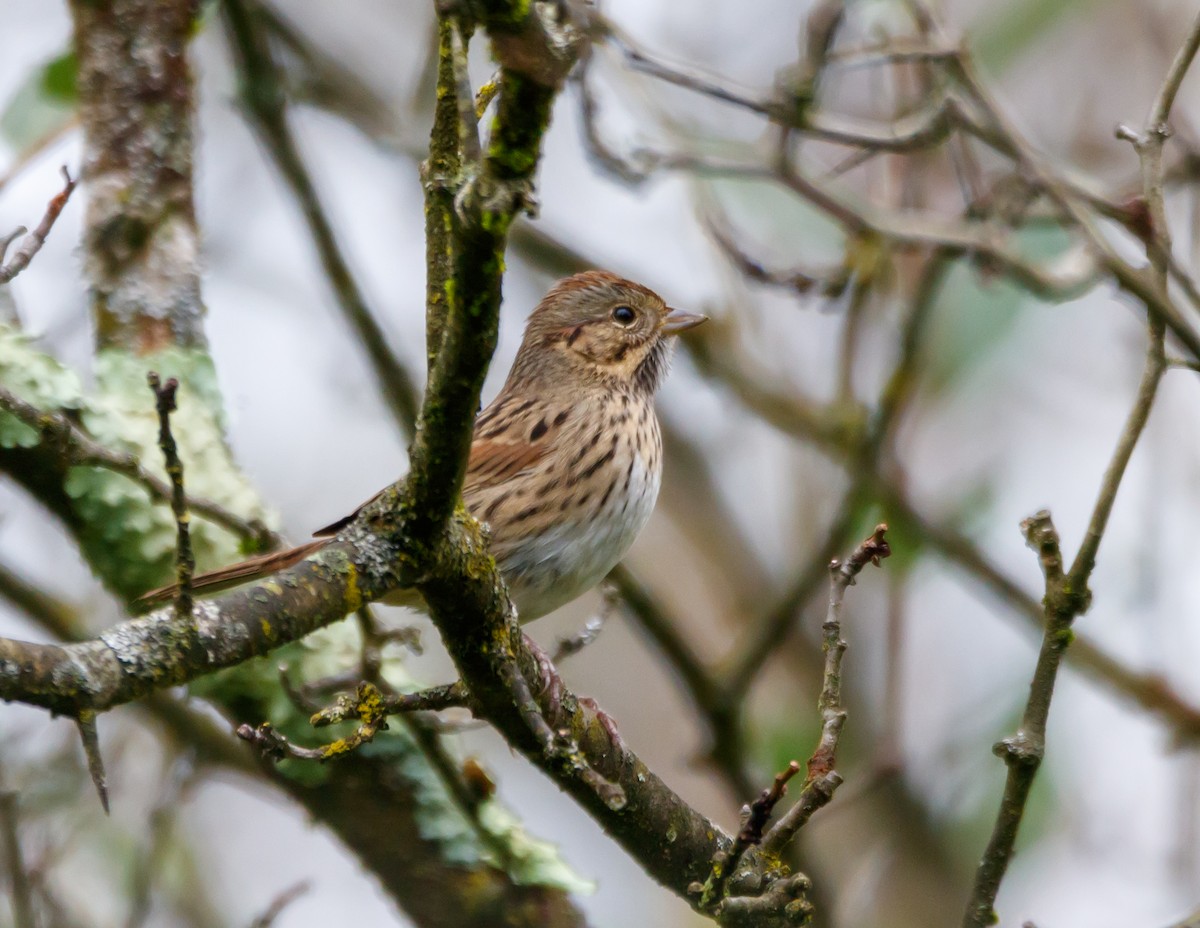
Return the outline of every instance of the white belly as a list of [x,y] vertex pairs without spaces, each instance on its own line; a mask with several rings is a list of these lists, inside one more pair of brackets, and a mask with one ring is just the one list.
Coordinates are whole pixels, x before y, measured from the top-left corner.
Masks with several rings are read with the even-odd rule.
[[623,557],[650,517],[659,491],[662,468],[649,466],[636,452],[630,468],[629,459],[613,461],[612,466],[620,485],[598,508],[590,511],[587,518],[560,523],[519,543],[504,558],[504,575],[521,620],[528,621],[542,616],[575,599],[598,584]]

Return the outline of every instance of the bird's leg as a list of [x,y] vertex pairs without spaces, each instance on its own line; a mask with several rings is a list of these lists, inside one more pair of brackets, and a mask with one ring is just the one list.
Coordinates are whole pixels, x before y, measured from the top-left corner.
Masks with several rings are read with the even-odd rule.
[[579,704],[584,706],[593,712],[597,720],[608,736],[615,749],[623,755],[628,753],[628,747],[620,733],[615,719],[599,706],[594,698],[586,696],[576,697]]
[[[526,645],[535,659],[537,665],[539,678],[535,687],[549,710],[549,714],[556,715],[562,711],[565,687],[561,677],[546,651],[535,641],[525,633],[524,638]],[[592,697],[582,696],[574,696],[575,702],[591,711],[615,748],[623,754],[627,752],[628,748],[618,729],[615,721],[608,713],[604,711]]]
[[538,673],[535,689],[540,697],[544,697],[555,714],[561,709],[564,690],[564,684],[548,653],[531,637],[527,634],[522,633],[526,646],[535,659]]

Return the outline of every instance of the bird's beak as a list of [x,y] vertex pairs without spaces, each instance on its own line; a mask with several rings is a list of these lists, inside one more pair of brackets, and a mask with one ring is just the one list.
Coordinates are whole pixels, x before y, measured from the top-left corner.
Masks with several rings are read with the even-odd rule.
[[666,317],[660,331],[665,335],[675,335],[699,325],[708,319],[706,315],[685,312],[677,309],[672,309]]

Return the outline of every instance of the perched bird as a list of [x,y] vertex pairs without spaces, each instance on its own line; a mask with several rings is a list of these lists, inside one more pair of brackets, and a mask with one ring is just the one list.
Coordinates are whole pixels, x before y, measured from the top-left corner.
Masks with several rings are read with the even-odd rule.
[[[538,304],[528,321],[522,343],[502,391],[477,418],[462,494],[468,511],[491,528],[491,549],[522,622],[541,617],[596,586],[624,555],[649,518],[658,494],[662,469],[662,443],[652,399],[667,371],[674,335],[702,323],[706,317],[671,309],[650,289],[603,271],[587,271],[559,281]],[[255,558],[194,578],[193,592],[203,593],[272,574],[312,554],[355,518],[358,511],[318,532],[319,539],[292,549]],[[139,602],[148,606],[174,597],[177,587],[167,586],[146,594]],[[416,592],[401,590],[384,601],[404,605],[420,605]]]

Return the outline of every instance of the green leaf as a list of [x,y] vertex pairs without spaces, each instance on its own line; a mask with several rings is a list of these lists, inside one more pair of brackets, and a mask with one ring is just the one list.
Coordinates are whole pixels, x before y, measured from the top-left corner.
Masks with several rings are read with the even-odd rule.
[[35,143],[40,139],[65,127],[75,115],[77,98],[75,58],[73,52],[67,52],[51,60],[28,75],[10,99],[0,115],[0,135],[15,148],[23,149]]
[[77,101],[77,62],[73,51],[69,51],[51,61],[43,67],[41,86],[46,95],[51,99],[73,106]]

